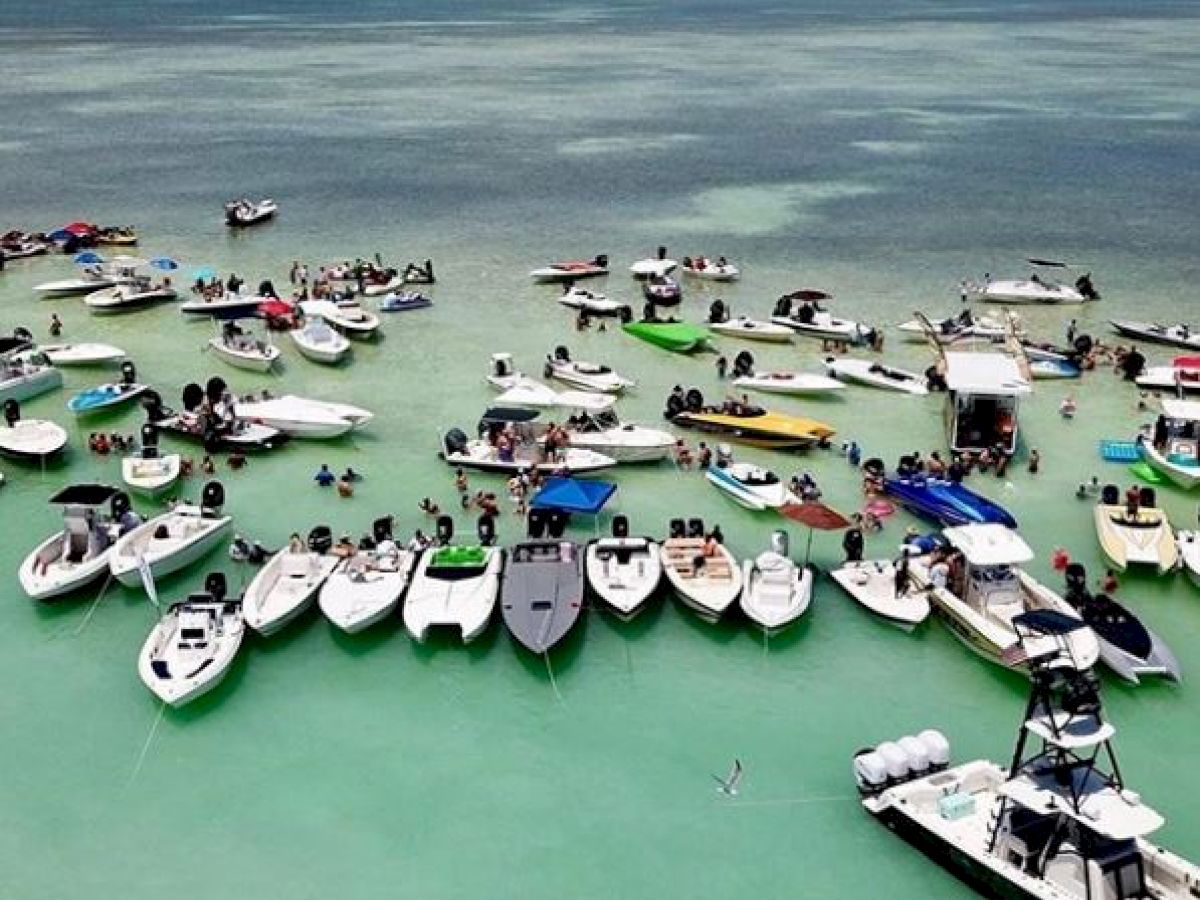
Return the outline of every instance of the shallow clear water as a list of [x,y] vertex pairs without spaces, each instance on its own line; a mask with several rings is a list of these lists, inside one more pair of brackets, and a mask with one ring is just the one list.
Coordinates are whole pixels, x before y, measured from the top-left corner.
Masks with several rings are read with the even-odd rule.
[[[683,309],[695,319],[720,295],[739,312],[765,314],[776,295],[805,285],[829,288],[843,314],[883,324],[955,308],[960,277],[1018,271],[1025,255],[1062,256],[1092,266],[1106,300],[1077,312],[1082,330],[1104,334],[1108,317],[1185,318],[1196,278],[1198,21],[1191,5],[1066,3],[698,5],[688,7],[364,3],[331,12],[320,3],[205,4],[4,4],[0,10],[2,226],[49,227],[79,217],[139,225],[141,250],[283,283],[292,258],[318,262],[381,252],[390,260],[433,257],[441,272],[433,310],[389,317],[384,338],[332,371],[305,362],[286,344],[284,371],[273,379],[233,371],[199,350],[212,331],[169,308],[97,320],[76,300],[36,301],[29,287],[69,272],[63,258],[12,263],[0,277],[0,329],[63,317],[69,338],[118,343],[164,396],[216,372],[243,390],[264,386],[363,404],[379,415],[367,433],[331,444],[295,444],[223,477],[238,530],[272,545],[318,522],[357,532],[388,511],[407,529],[429,526],[415,508],[422,495],[454,502],[452,478],[435,456],[440,428],[471,424],[491,395],[482,380],[489,353],[509,349],[528,372],[559,342],[637,377],[640,388],[619,406],[627,419],[654,421],[675,382],[719,393],[710,356],[677,358],[615,332],[575,334],[569,317],[525,272],[551,259],[610,253],[616,271],[600,289],[636,300],[623,267],[664,242],[676,253],[726,253],[747,273],[736,287],[693,289]],[[847,773],[856,747],[934,724],[951,736],[958,757],[1007,754],[1023,699],[1022,682],[976,659],[936,623],[908,636],[870,618],[824,581],[808,620],[769,646],[738,622],[713,629],[668,603],[626,627],[594,613],[547,665],[516,650],[498,623],[477,646],[413,645],[394,622],[350,640],[312,614],[273,640],[249,640],[231,676],[210,697],[164,717],[136,677],[135,656],[154,617],[141,595],[113,587],[89,616],[91,595],[52,606],[32,606],[9,575],[0,615],[0,742],[3,896],[257,896],[596,897],[845,895],[971,895],[861,814]],[[1090,473],[1127,484],[1125,469],[1098,462],[1096,440],[1127,435],[1142,419],[1130,387],[1099,371],[1078,385],[1042,383],[1022,411],[1025,444],[1041,449],[1044,473],[976,482],[1015,511],[1049,581],[1049,550],[1058,544],[1100,572],[1089,507],[1071,494]],[[1167,844],[1196,856],[1200,776],[1178,762],[1200,751],[1192,689],[1105,682],[1129,780],[1168,815]],[[664,467],[620,470],[616,508],[652,534],[681,513],[720,523],[739,556],[764,547],[773,523],[732,507],[696,474]],[[772,404],[823,419],[879,457],[942,446],[940,403],[849,388],[841,401]],[[44,473],[4,462],[2,570],[9,572],[57,520],[44,498],[67,480],[119,480],[117,461],[88,456],[83,425],[67,459]],[[1126,577],[1120,594],[1170,642],[1188,674],[1200,670],[1200,599],[1183,578]],[[811,468],[831,501],[849,511],[860,504],[858,479],[838,456],[738,452],[784,472]],[[220,226],[220,202],[238,193],[272,194],[283,206],[277,223],[235,235]],[[310,475],[321,461],[368,475],[352,501],[313,488]],[[100,376],[68,369],[65,390],[26,404],[26,414],[66,422],[65,397]],[[750,348],[764,367],[814,368],[819,347]],[[221,554],[159,585],[168,598],[198,586],[210,566],[248,577]],[[709,778],[739,756],[748,770],[740,798],[723,803]],[[1032,332],[1059,341],[1072,311],[1045,308],[1024,314]],[[920,370],[929,354],[890,333],[887,359]],[[1162,497],[1177,526],[1195,522],[1195,499],[1166,488]],[[898,515],[868,551],[889,555],[909,520]],[[839,559],[837,535],[815,539],[818,564]],[[1055,412],[1068,391],[1079,398],[1080,418],[1067,424]],[[133,410],[104,421],[107,430],[137,428]]]

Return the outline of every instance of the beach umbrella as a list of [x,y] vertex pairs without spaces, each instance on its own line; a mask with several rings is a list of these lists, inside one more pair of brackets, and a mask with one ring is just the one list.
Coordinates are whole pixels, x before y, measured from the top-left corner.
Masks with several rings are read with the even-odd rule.
[[814,531],[818,530],[829,531],[842,530],[853,524],[844,514],[820,502],[812,501],[810,502],[788,503],[780,507],[779,511],[782,516],[805,526],[809,529],[806,548],[805,565],[809,562]]
[[90,250],[77,253],[73,258],[74,263],[82,265],[89,265],[100,264],[104,262],[104,258],[99,254]]
[[97,230],[94,226],[89,223],[78,221],[63,226],[60,230],[68,232],[76,236],[82,236],[89,235]]
[[179,268],[178,262],[171,258],[165,257],[157,257],[150,260],[149,265],[157,269],[164,271],[173,271]]
[[295,305],[279,299],[271,299],[257,305],[257,312],[263,317],[268,319],[277,318],[284,318],[294,315],[295,311]]
[[192,275],[193,280],[210,281],[218,277],[217,271],[212,266],[203,266],[193,270]]

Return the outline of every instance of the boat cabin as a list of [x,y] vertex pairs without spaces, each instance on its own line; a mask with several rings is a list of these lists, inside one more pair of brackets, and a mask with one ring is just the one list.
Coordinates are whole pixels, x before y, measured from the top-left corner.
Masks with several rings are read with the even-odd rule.
[[1031,393],[1031,385],[1021,372],[1016,361],[1006,354],[991,352],[945,352],[946,381],[948,390],[946,417],[949,445],[954,452],[976,453],[999,446],[1008,454],[1016,452],[1018,438],[1018,409],[1020,397]]
[[[1034,560],[1034,552],[1015,531],[998,524],[974,524],[944,529],[943,534],[953,549],[948,564],[947,588],[970,606],[982,612],[992,613],[1004,620],[1010,620],[1025,610],[1022,586],[1018,577],[1019,566]],[[1011,615],[1002,614],[1011,608]]]
[[1171,464],[1192,468],[1200,468],[1200,400],[1162,399],[1162,413],[1155,422],[1152,442],[1155,450]]

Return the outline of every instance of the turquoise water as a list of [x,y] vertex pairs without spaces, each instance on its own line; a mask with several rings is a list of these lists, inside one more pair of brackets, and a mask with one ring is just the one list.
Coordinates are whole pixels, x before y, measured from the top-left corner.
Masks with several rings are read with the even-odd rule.
[[[220,3],[189,5],[5,3],[0,12],[2,226],[49,227],[79,217],[140,226],[141,250],[283,283],[292,258],[316,263],[378,252],[393,260],[433,257],[440,271],[433,309],[388,318],[385,337],[336,370],[309,365],[284,344],[284,369],[271,379],[231,370],[200,352],[212,330],[168,308],[99,320],[76,300],[36,301],[29,287],[71,269],[61,258],[11,264],[0,276],[0,329],[63,317],[67,337],[118,343],[165,396],[216,372],[244,391],[264,386],[362,404],[379,415],[368,432],[334,444],[295,444],[222,476],[238,531],[272,545],[318,522],[357,532],[390,511],[406,530],[430,525],[415,509],[422,495],[454,503],[451,475],[435,457],[439,429],[471,424],[492,395],[482,381],[489,353],[509,349],[528,372],[559,342],[639,379],[621,415],[652,423],[675,382],[719,393],[711,356],[676,358],[614,332],[581,334],[527,271],[549,260],[609,252],[616,267],[600,290],[636,299],[623,267],[665,242],[675,254],[724,253],[745,269],[741,284],[692,290],[683,309],[695,319],[720,295],[738,312],[764,314],[782,291],[824,286],[845,315],[884,324],[955,308],[960,277],[1018,271],[1024,255],[1063,256],[1092,266],[1105,300],[1078,312],[1082,330],[1104,334],[1107,317],[1184,318],[1196,278],[1196,116],[1200,22],[1190,4],[1008,4],[593,6],[362,3],[332,12],[319,3]],[[116,588],[49,607],[29,604],[10,575],[0,613],[0,745],[5,746],[0,896],[352,897],[869,896],[885,883],[896,898],[971,894],[860,813],[847,761],[858,746],[933,725],[949,734],[958,758],[1007,755],[1023,698],[1021,681],[974,658],[937,623],[909,636],[874,620],[823,581],[808,619],[769,646],[737,621],[714,629],[668,603],[623,626],[594,613],[547,664],[519,653],[498,623],[477,646],[413,645],[395,622],[351,640],[312,614],[270,641],[251,639],[222,687],[187,709],[163,713],[137,679],[134,659],[154,617],[141,595]],[[1022,411],[1025,444],[1041,449],[1044,472],[975,482],[1014,510],[1048,580],[1055,545],[1100,571],[1089,509],[1072,487],[1091,474],[1128,484],[1126,471],[1098,461],[1094,444],[1143,422],[1130,387],[1099,371],[1078,385],[1041,383]],[[1198,853],[1200,775],[1178,763],[1200,750],[1191,685],[1126,687],[1105,678],[1127,776],[1170,820],[1162,839],[1189,857]],[[739,557],[764,547],[774,523],[731,506],[697,475],[663,467],[619,470],[616,508],[649,533],[680,513],[719,522]],[[878,456],[942,447],[940,402],[848,389],[841,400],[772,404],[825,420]],[[83,427],[66,460],[44,472],[3,461],[4,572],[57,523],[45,499],[64,481],[120,479],[116,460],[88,456]],[[1126,577],[1120,593],[1171,643],[1188,675],[1200,670],[1200,596],[1181,578]],[[861,503],[857,476],[835,454],[789,457],[741,450],[784,474],[811,468],[831,502],[850,511]],[[275,195],[283,208],[277,223],[236,235],[220,226],[220,202],[239,193]],[[368,475],[351,501],[312,487],[311,474],[322,461]],[[27,403],[25,413],[66,423],[65,398],[100,376],[68,369],[65,390]],[[814,368],[818,346],[751,348],[762,367]],[[209,566],[249,577],[220,553],[159,585],[168,598],[198,586]],[[710,780],[739,756],[748,770],[740,797],[723,803]],[[1072,312],[1045,308],[1024,315],[1033,333],[1059,340]],[[929,353],[889,333],[887,360],[919,370]],[[1179,527],[1195,523],[1195,499],[1167,488],[1162,500]],[[898,515],[867,551],[889,555],[909,520]],[[837,562],[837,535],[817,536],[814,560]],[[1068,424],[1055,411],[1069,391],[1081,414]],[[132,410],[105,421],[107,429],[135,430]],[[502,535],[515,539],[518,520],[506,512]]]

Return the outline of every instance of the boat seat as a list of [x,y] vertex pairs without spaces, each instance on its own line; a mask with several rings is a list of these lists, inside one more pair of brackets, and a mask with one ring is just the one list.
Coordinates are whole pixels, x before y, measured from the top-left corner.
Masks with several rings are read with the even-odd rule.
[[793,579],[789,571],[783,568],[761,572],[756,593],[758,598],[763,605],[787,606],[791,603],[794,591]]

